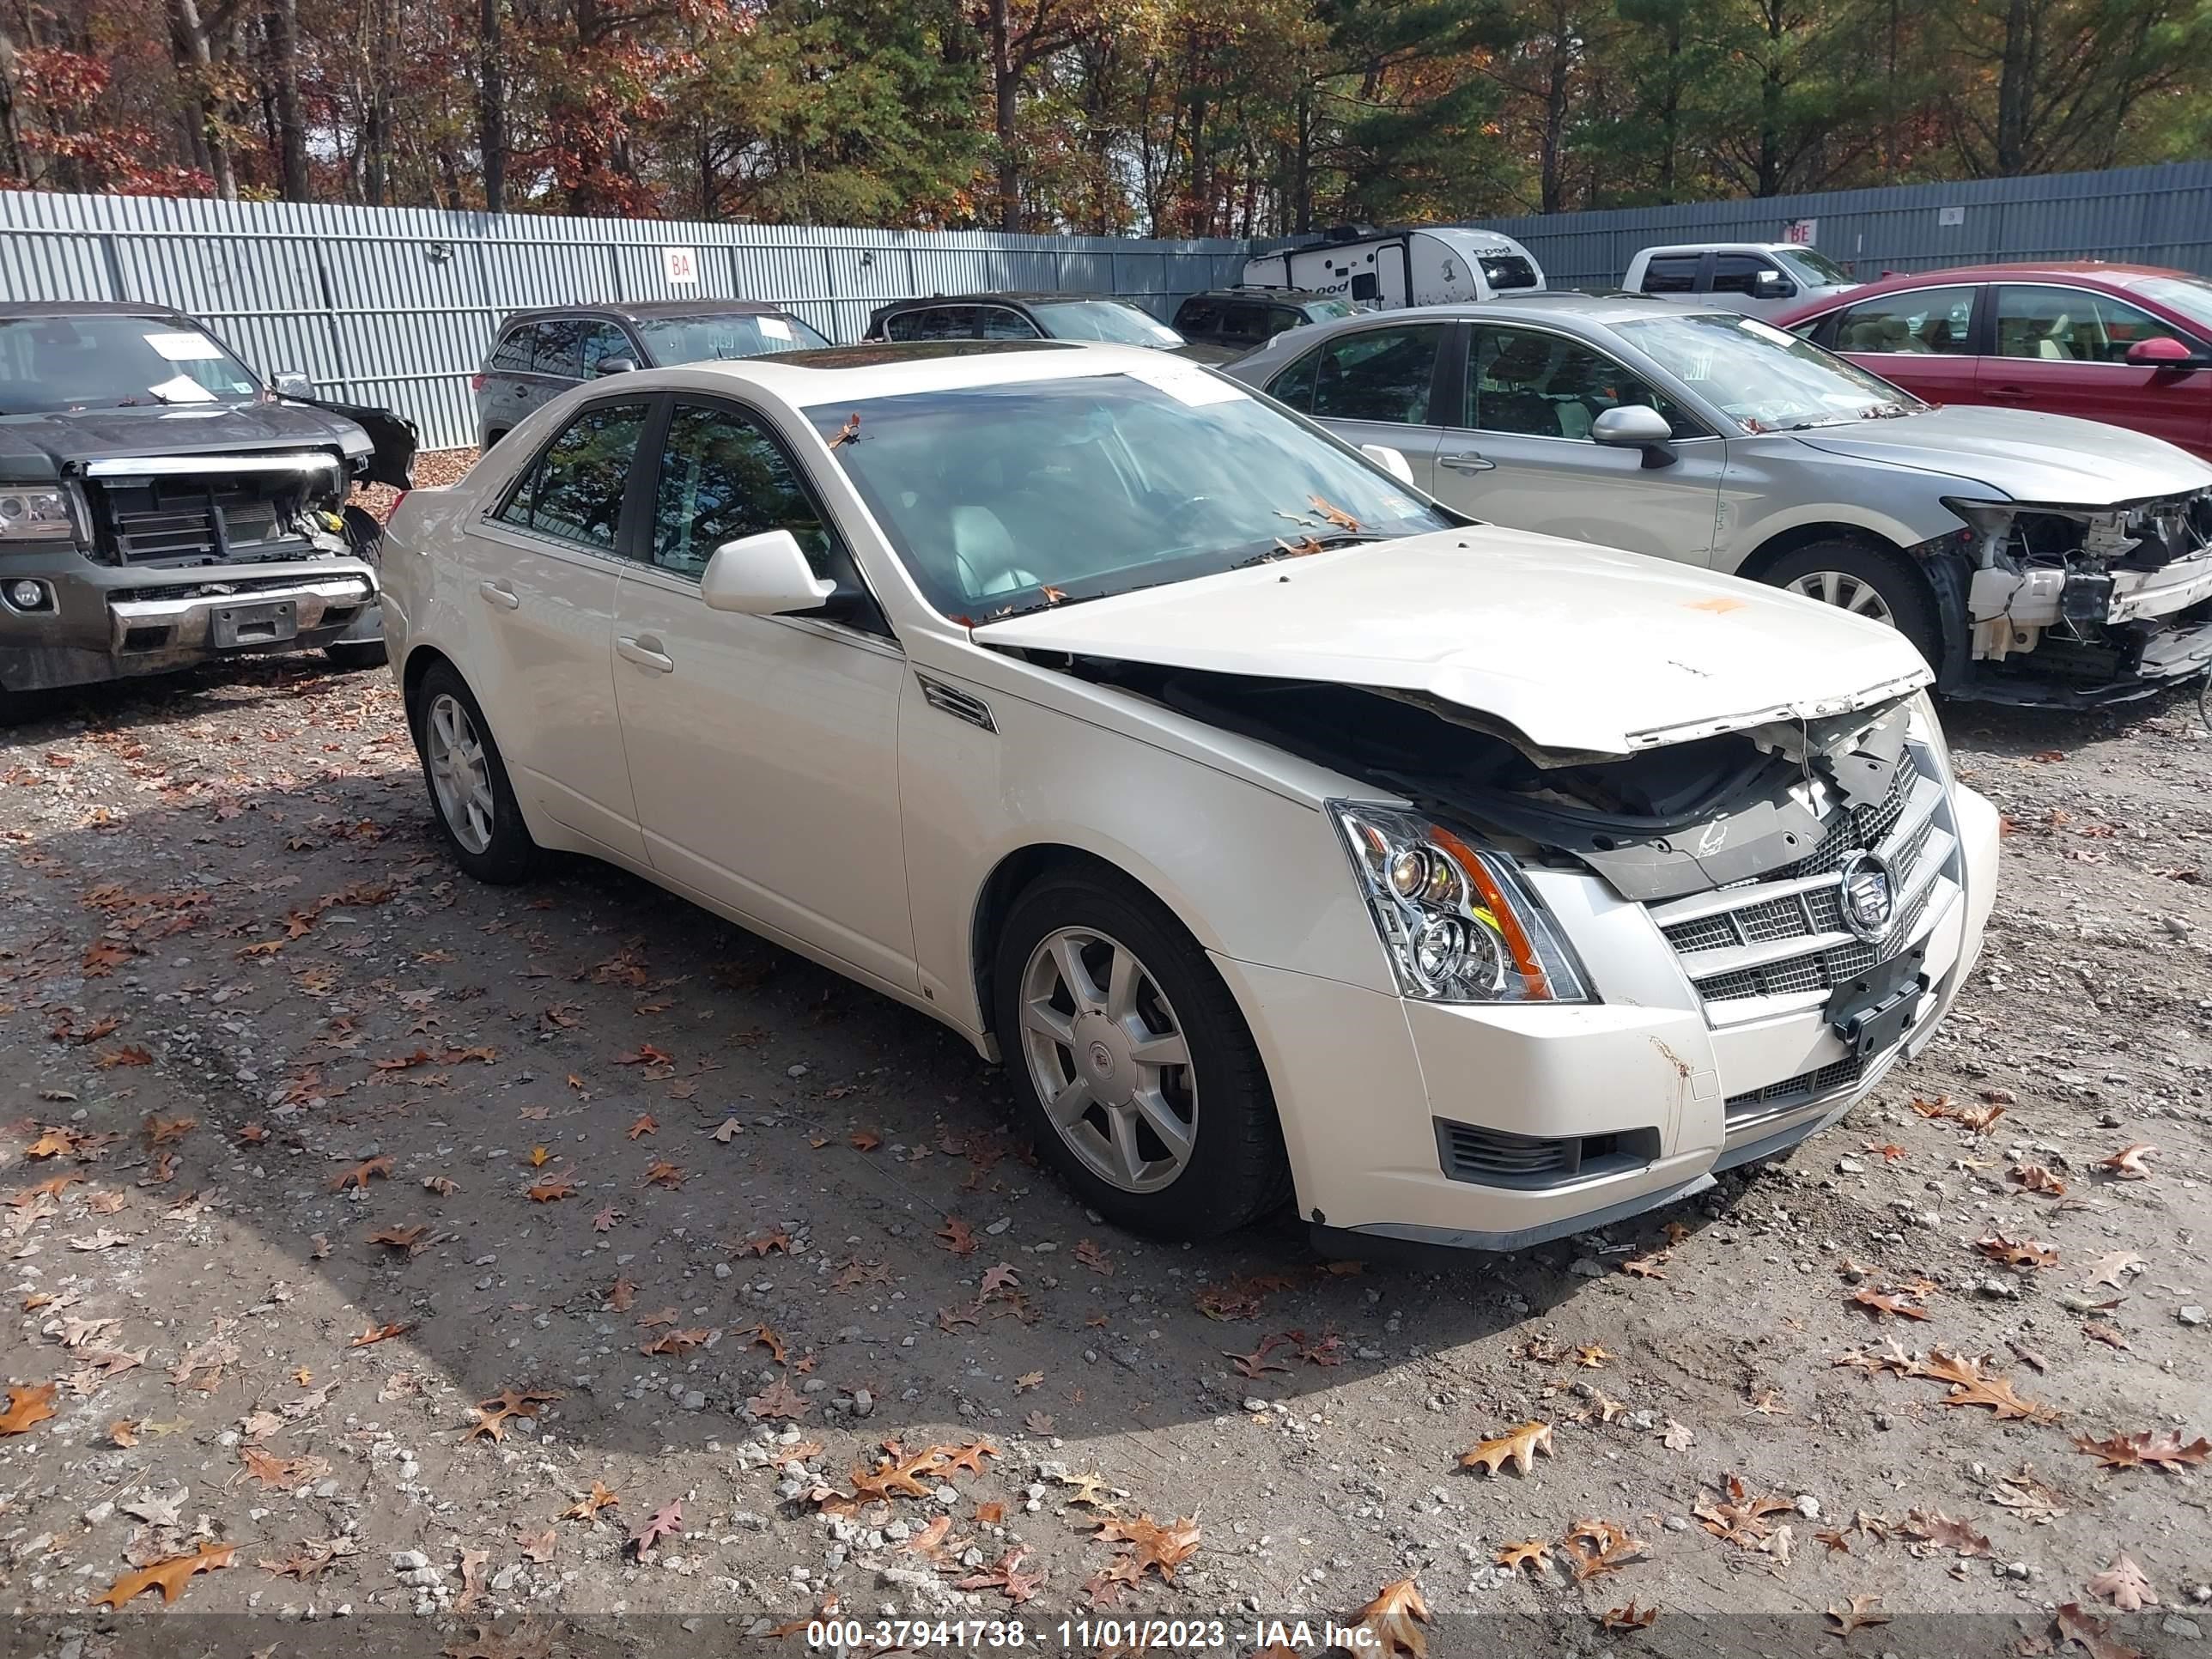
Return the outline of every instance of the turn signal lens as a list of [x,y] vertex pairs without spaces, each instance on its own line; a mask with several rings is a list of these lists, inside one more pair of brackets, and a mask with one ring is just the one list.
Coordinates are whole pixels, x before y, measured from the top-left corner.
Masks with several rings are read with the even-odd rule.
[[1441,1002],[1583,1001],[1589,1000],[1586,979],[1569,947],[1504,854],[1475,847],[1460,835],[1402,808],[1332,801],[1329,806],[1364,890],[1369,907],[1403,995]]

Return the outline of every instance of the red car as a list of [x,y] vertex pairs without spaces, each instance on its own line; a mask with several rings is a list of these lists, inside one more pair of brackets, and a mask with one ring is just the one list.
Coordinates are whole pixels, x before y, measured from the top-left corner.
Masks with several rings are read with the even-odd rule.
[[2021,408],[2105,422],[2160,437],[2212,460],[2212,281],[2179,270],[2098,261],[1966,266],[1890,277],[1777,317],[1776,323],[1933,402]]

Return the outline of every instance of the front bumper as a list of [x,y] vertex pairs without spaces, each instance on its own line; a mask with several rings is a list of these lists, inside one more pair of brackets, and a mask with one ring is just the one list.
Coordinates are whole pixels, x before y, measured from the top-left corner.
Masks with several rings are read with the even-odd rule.
[[1921,911],[1899,926],[1899,941],[1923,944],[1929,993],[1905,1036],[1887,1050],[1854,1061],[1818,1006],[1787,994],[1707,1002],[1645,907],[1620,902],[1593,878],[1553,873],[1538,884],[1608,1000],[1583,1006],[1437,1006],[1217,957],[1216,963],[1246,1010],[1273,1084],[1303,1215],[1316,1225],[1393,1240],[1497,1250],[1521,1249],[1676,1201],[1708,1188],[1717,1171],[1778,1154],[1844,1115],[1899,1062],[1931,1040],[1976,959],[1997,874],[1997,814],[1978,794],[1958,788],[1945,798],[1929,856],[1942,866]]
[[2115,568],[2107,572],[2045,566],[2019,575],[1999,568],[1975,572],[1964,592],[1968,629],[1963,660],[1943,689],[1950,695],[2026,705],[2086,708],[2135,701],[2212,668],[2212,550],[2148,568]]
[[31,577],[43,582],[52,599],[44,608],[23,611],[0,600],[0,690],[20,691],[78,685],[172,670],[217,657],[305,648],[378,635],[378,583],[373,567],[360,558],[342,556],[161,568],[106,566],[65,549],[0,556],[0,584]]

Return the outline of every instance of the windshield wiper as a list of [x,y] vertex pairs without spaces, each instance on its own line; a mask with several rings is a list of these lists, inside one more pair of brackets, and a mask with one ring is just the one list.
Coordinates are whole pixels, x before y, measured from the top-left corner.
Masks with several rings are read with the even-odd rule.
[[1231,568],[1243,568],[1319,552],[1342,546],[1395,538],[1379,532],[1333,532],[1326,536],[1310,535],[1297,543],[1278,542],[1268,549],[1231,564]]

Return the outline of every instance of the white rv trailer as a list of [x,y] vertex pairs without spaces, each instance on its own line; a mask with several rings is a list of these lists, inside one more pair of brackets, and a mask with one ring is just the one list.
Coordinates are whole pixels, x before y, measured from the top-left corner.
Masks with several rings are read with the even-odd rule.
[[1540,291],[1546,286],[1542,269],[1527,249],[1511,238],[1490,231],[1453,227],[1377,231],[1345,228],[1322,242],[1251,258],[1243,277],[1247,285],[1297,289],[1332,294],[1379,308],[1482,301],[1504,294]]

